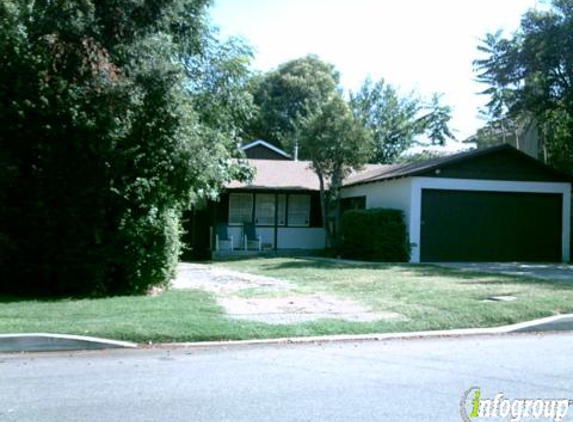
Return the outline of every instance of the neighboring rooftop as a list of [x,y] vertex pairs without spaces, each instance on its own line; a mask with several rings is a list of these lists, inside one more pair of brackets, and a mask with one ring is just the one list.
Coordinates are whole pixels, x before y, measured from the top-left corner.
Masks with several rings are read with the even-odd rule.
[[256,159],[279,160],[292,160],[291,156],[283,150],[272,144],[263,140],[259,139],[251,142],[241,147],[249,159]]

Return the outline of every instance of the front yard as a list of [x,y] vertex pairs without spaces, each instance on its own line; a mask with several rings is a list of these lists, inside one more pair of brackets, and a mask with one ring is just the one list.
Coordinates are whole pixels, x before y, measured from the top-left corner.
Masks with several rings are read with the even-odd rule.
[[[0,298],[0,333],[41,332],[79,334],[142,342],[188,341],[262,338],[315,335],[411,331],[498,326],[558,314],[573,313],[573,283],[535,280],[530,278],[465,272],[425,265],[364,264],[354,265],[309,259],[275,258],[215,263],[214,268],[232,269],[288,281],[288,288],[273,289],[253,287],[215,291],[209,289],[171,290],[157,296],[71,300],[36,301]],[[373,318],[355,319],[337,319],[329,318],[300,322],[297,318],[267,323],[255,320],[230,318],[222,305],[246,300],[251,303],[307,303],[309,298],[329,298],[330,307],[347,302],[363,306]],[[492,296],[513,299],[512,301],[491,300]]]

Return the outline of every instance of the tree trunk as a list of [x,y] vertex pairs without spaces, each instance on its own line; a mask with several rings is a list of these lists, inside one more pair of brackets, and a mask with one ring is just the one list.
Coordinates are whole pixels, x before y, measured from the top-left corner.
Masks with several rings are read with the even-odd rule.
[[326,240],[326,247],[328,248],[332,246],[332,233],[330,227],[328,223],[329,207],[328,201],[326,197],[324,178],[323,174],[317,170],[318,179],[319,177],[320,194],[321,210],[323,226],[325,230]]
[[342,181],[341,171],[336,171],[333,175],[330,188],[331,198],[334,214],[334,223],[333,228],[334,233],[331,233],[331,238],[332,246],[337,246],[339,237],[340,227],[341,212],[340,199],[340,188]]

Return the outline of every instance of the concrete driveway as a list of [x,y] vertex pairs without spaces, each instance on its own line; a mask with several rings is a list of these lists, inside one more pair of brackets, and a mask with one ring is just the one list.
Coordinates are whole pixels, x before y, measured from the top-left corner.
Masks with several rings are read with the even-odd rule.
[[573,282],[573,265],[552,263],[530,263],[508,262],[500,263],[435,263],[436,265],[463,270],[481,272],[507,274],[512,275],[527,276],[540,279],[549,280],[569,281]]

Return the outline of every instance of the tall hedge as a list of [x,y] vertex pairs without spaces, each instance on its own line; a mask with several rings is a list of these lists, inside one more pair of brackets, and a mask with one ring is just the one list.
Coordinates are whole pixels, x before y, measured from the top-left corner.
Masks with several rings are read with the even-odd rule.
[[201,83],[190,84],[183,57],[204,56],[203,44],[209,37],[205,15],[208,0],[135,1],[131,0],[37,1],[3,0],[0,4],[0,192],[0,291],[28,295],[104,295],[142,293],[152,286],[166,282],[173,273],[179,250],[179,215],[200,196],[214,193],[231,175],[229,145],[235,144],[200,114],[189,90]]
[[410,247],[403,212],[399,210],[389,209],[370,209],[366,210],[350,210],[343,213],[341,221],[341,241],[340,252],[342,257],[349,259],[372,261],[399,262],[407,262],[410,258]]

